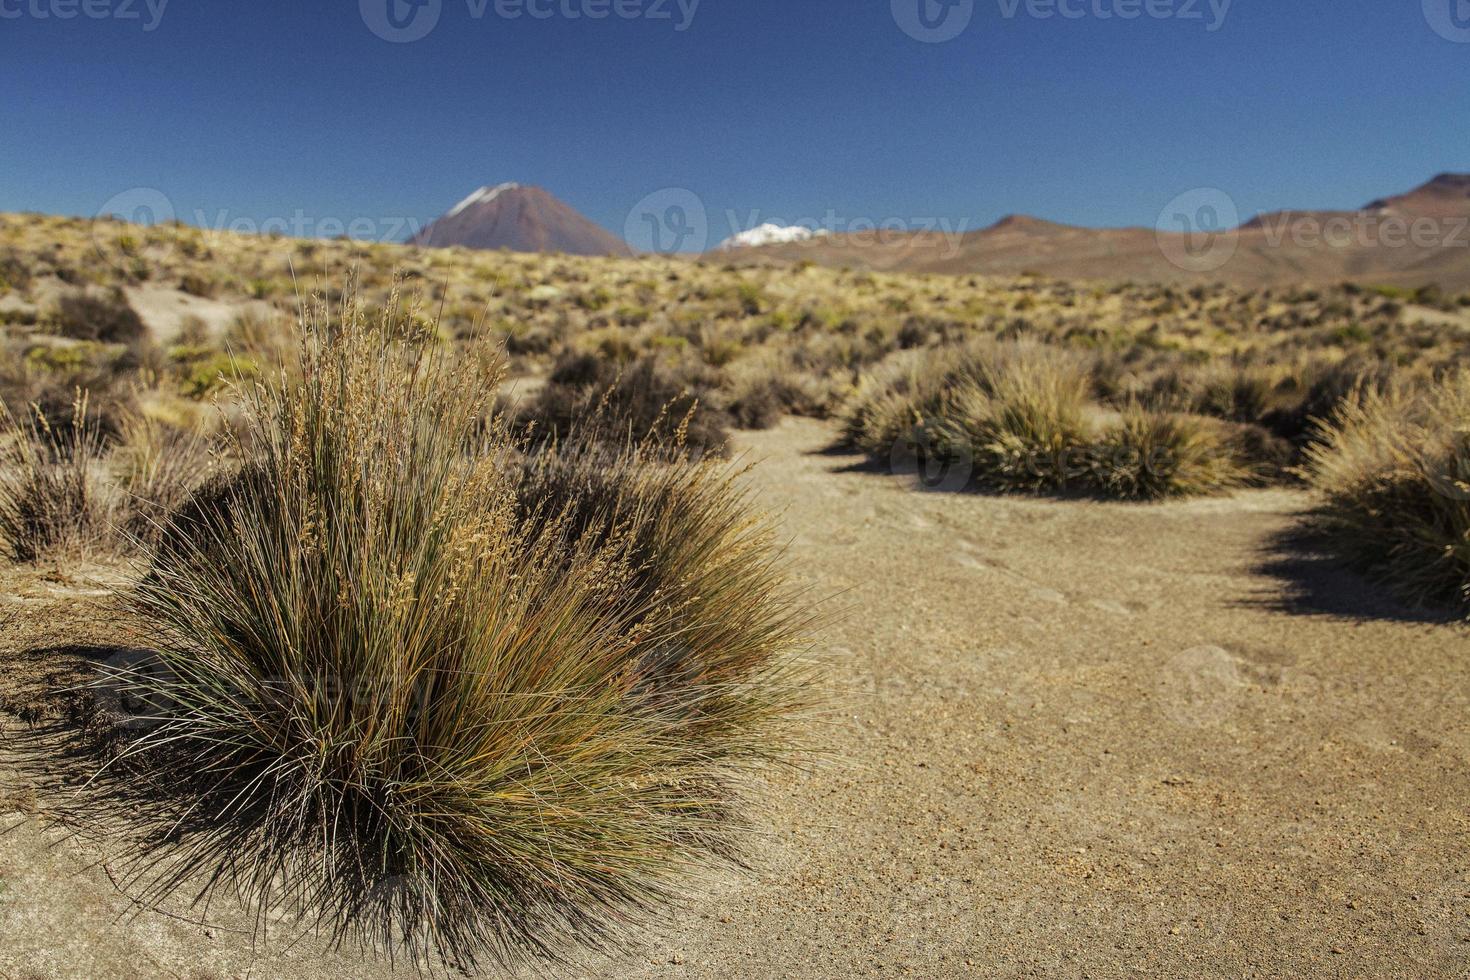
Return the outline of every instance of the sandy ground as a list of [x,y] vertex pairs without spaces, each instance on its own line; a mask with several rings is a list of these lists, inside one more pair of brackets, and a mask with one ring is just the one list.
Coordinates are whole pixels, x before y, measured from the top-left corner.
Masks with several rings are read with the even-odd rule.
[[[831,756],[808,771],[773,776],[750,877],[734,879],[684,907],[632,957],[569,974],[626,978],[802,977],[1463,977],[1470,973],[1470,669],[1470,631],[1384,603],[1352,575],[1282,551],[1278,539],[1309,501],[1301,494],[1261,490],[1223,500],[1132,506],[917,492],[907,479],[861,470],[854,458],[823,453],[830,429],[792,420],[773,431],[742,436],[764,501],[782,514],[799,578],[825,596],[835,617],[820,646],[843,705],[822,739]],[[19,773],[0,767],[0,871],[0,977],[372,977],[387,969],[321,953],[312,942],[253,951],[223,908],[208,928],[155,912],[129,916],[96,847],[47,830]],[[49,617],[88,601],[85,585],[35,576],[14,586],[30,622],[7,642],[11,657],[61,629]],[[51,635],[51,645],[103,640]]]

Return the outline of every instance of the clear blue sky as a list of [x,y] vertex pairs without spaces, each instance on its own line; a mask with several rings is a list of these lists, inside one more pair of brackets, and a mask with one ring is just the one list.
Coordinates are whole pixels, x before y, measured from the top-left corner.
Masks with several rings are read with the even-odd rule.
[[[431,219],[481,184],[512,180],[540,184],[617,233],[635,202],[664,187],[690,188],[708,205],[715,234],[724,233],[726,210],[764,219],[938,217],[978,227],[1012,211],[1089,225],[1151,224],[1174,195],[1202,185],[1225,189],[1246,215],[1280,207],[1348,207],[1411,187],[1442,170],[1470,170],[1470,46],[1433,31],[1419,0],[1234,0],[1216,31],[1210,0],[1172,0],[1200,18],[1096,16],[1147,2],[1167,11],[1171,0],[1067,0],[1082,18],[1037,18],[1015,0],[975,0],[970,26],[945,43],[922,43],[900,30],[893,0],[702,0],[685,31],[678,0],[667,0],[671,19],[568,19],[561,8],[585,11],[599,0],[528,0],[554,6],[552,18],[505,19],[478,0],[443,0],[436,29],[415,43],[391,44],[371,32],[357,0],[170,0],[152,31],[149,0],[0,0],[0,209],[90,215],[115,194],[136,187],[159,188],[187,220],[260,222],[270,217]],[[122,16],[55,16],[80,5]],[[664,7],[663,0],[601,0],[612,3]]]

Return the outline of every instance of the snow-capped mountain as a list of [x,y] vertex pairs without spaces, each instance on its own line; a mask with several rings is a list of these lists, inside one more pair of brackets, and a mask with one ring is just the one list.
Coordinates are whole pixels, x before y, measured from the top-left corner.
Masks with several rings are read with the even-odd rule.
[[799,243],[826,236],[830,233],[824,229],[813,229],[803,226],[783,226],[772,223],[766,223],[754,228],[736,234],[720,243],[718,249],[752,248],[773,245]]
[[632,252],[623,241],[542,189],[513,182],[479,188],[409,240],[411,244],[432,247],[459,246],[480,249],[507,249],[519,252],[557,252],[574,255],[601,256],[605,255],[628,256]]

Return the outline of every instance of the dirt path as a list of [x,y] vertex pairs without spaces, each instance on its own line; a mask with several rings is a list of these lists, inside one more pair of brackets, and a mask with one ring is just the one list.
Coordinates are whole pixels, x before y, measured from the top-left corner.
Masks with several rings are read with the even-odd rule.
[[1269,546],[1306,503],[1300,494],[1254,491],[1233,499],[1142,507],[921,493],[899,478],[850,471],[855,459],[820,454],[829,431],[811,423],[744,436],[766,501],[783,509],[798,567],[818,591],[842,590],[846,615],[829,633],[826,654],[857,694],[832,750],[851,761],[778,786],[771,863],[756,880],[694,910],[647,959],[664,964],[627,969],[616,976],[757,977],[1465,977],[1470,962],[1470,630],[1407,620],[1349,576],[1302,561],[1284,568]]
[[[582,975],[624,977],[1464,977],[1470,969],[1470,629],[1414,619],[1335,570],[1273,557],[1271,544],[1306,503],[1297,493],[1250,492],[1231,499],[1143,507],[920,493],[899,478],[854,470],[855,458],[822,454],[830,429],[793,420],[775,430],[740,437],[759,465],[751,478],[783,520],[800,577],[820,594],[840,593],[820,652],[848,695],[827,739],[833,761],[773,780],[755,873],[682,910],[670,927],[630,961],[590,966]],[[243,940],[154,915],[115,923],[120,901],[81,847],[44,848],[45,834],[29,823],[0,840],[0,977],[96,975],[103,965],[131,964],[125,976],[378,976],[380,968],[320,958],[309,945],[252,961]]]

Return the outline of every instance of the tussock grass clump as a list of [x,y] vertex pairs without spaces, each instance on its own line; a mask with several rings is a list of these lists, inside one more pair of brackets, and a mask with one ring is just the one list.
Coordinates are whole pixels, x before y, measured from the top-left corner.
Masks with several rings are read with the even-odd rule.
[[195,428],[176,426],[142,412],[126,416],[122,424],[119,443],[112,453],[111,465],[117,484],[125,495],[124,531],[132,543],[148,548],[168,530],[170,516],[186,505],[196,491],[211,480],[217,463],[211,452],[211,440],[205,432]]
[[564,443],[535,450],[516,442],[492,411],[496,378],[367,322],[349,297],[336,312],[319,307],[305,319],[300,369],[252,394],[240,474],[211,484],[175,517],[135,604],[162,632],[162,669],[129,678],[148,702],[168,706],[124,754],[148,772],[197,774],[179,793],[178,815],[144,850],[176,857],[144,890],[169,891],[203,871],[207,886],[229,884],[258,910],[302,906],[334,935],[461,965],[556,957],[574,944],[616,946],[622,926],[654,910],[712,858],[733,856],[738,774],[782,750],[786,720],[804,695],[786,656],[802,626],[762,524],[751,517],[727,470],[644,446]]
[[967,349],[945,348],[903,358],[863,377],[840,413],[844,443],[876,457],[887,457],[897,446],[932,443],[932,427],[953,414],[952,406],[960,386],[970,383],[983,369],[982,362]]
[[726,453],[731,417],[716,405],[710,384],[696,372],[674,369],[649,356],[625,366],[596,354],[570,354],[558,360],[546,384],[524,414],[543,429],[559,436],[577,430],[582,438],[622,443],[630,439],[679,446],[696,455]]
[[909,363],[869,375],[860,384],[844,415],[844,441],[879,459],[914,454],[968,473],[971,486],[997,492],[1088,493],[1116,499],[1143,500],[1216,492],[1243,484],[1249,476],[1238,441],[1222,422],[1129,405],[1120,413],[1109,413],[1090,401],[1094,380],[1086,358],[1028,342],[928,351]]
[[1091,452],[1090,478],[1105,496],[1124,499],[1145,500],[1209,494],[1244,485],[1251,476],[1218,423],[1196,417],[1149,410],[1135,406],[1126,410],[1115,424],[1107,428]]
[[1311,484],[1325,496],[1316,521],[1331,546],[1346,560],[1378,577],[1400,596],[1411,602],[1455,605],[1470,612],[1470,373],[1460,372],[1424,390],[1367,390],[1360,398],[1348,399],[1322,428],[1320,442],[1307,450],[1307,474]]
[[1085,473],[1092,428],[1087,412],[1088,375],[1075,358],[1038,348],[1018,347],[1006,349],[998,359],[984,366],[956,399],[952,414],[942,425],[941,445],[972,454],[977,482],[984,488],[1005,491],[1066,491]]
[[42,409],[34,406],[22,421],[0,408],[0,536],[12,560],[29,563],[53,556],[94,556],[119,550],[118,526],[124,503],[103,472],[105,445],[90,416],[86,394],[80,391],[74,393],[70,424],[64,430],[53,427]]

